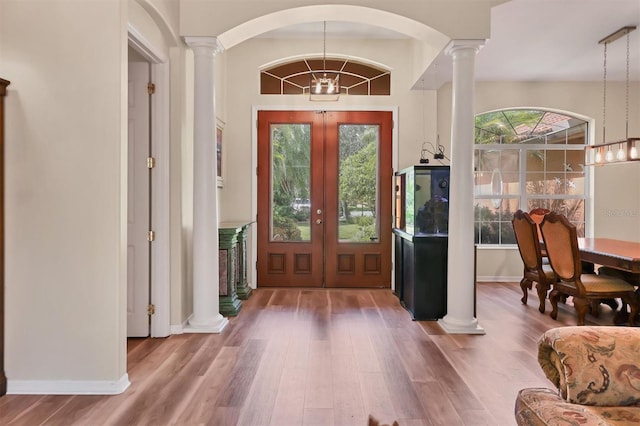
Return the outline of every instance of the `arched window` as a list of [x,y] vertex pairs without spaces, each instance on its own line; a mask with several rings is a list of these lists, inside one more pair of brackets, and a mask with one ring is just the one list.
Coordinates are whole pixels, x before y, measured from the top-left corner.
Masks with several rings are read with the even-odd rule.
[[309,95],[310,72],[340,73],[340,87],[342,95],[390,95],[390,71],[374,66],[349,59],[331,58],[309,58],[276,65],[260,71],[260,94],[298,94]]
[[529,211],[539,206],[564,214],[578,229],[578,236],[583,237],[585,230],[585,205],[589,192],[586,187],[585,170],[585,147],[588,143],[587,122],[579,118],[556,112],[531,109],[511,109],[478,114],[475,119],[474,189],[475,220],[475,242],[482,245],[516,244],[511,221],[514,212],[519,209]]

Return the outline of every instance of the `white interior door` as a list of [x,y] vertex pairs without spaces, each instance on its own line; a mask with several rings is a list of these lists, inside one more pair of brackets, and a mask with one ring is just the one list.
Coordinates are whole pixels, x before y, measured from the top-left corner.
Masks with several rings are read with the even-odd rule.
[[149,64],[145,62],[129,62],[128,101],[128,203],[128,237],[127,322],[128,337],[148,337],[150,328],[149,317],[147,310],[150,300],[150,244],[147,238],[147,233],[150,228],[150,171],[147,167],[147,160],[150,150],[150,112],[147,85],[149,81]]

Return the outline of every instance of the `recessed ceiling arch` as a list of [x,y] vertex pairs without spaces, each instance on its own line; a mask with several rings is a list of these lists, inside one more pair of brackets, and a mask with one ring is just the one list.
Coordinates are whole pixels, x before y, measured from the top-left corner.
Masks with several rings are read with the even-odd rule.
[[168,20],[162,12],[153,4],[148,0],[138,0],[138,4],[146,11],[153,20],[165,38],[166,41],[169,46],[175,46],[179,45],[180,37],[171,25],[170,25]]
[[218,35],[218,39],[225,49],[229,49],[238,44],[255,37],[263,33],[277,29],[285,25],[291,25],[322,21],[344,21],[369,24],[392,30],[405,35],[429,46],[437,52],[441,50],[451,40],[446,35],[424,24],[404,16],[389,12],[362,6],[344,5],[333,5],[318,5],[293,8],[267,14],[247,21]]

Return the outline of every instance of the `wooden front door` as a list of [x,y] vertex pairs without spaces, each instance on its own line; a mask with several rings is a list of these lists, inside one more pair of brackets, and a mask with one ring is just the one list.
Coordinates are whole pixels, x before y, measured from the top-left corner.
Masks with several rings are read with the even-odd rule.
[[302,111],[258,111],[258,286],[361,287],[390,287],[391,265],[392,114],[388,112]]

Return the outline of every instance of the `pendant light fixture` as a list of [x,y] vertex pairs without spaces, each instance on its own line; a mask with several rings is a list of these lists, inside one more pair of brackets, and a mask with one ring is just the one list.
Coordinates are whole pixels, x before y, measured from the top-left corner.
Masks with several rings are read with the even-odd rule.
[[326,20],[323,23],[323,53],[322,70],[311,70],[309,73],[310,79],[309,92],[311,101],[335,101],[339,100],[340,92],[340,71],[327,71],[326,60]]
[[[633,161],[640,161],[640,138],[629,138],[629,82],[630,48],[630,33],[637,28],[634,26],[625,26],[598,42],[604,45],[603,76],[603,99],[602,144],[587,146],[585,154],[585,159],[586,165],[602,165]],[[606,142],[606,125],[607,77],[607,48],[608,44],[624,36],[626,35],[626,81],[625,102],[626,119],[625,139],[620,141],[610,142]]]

